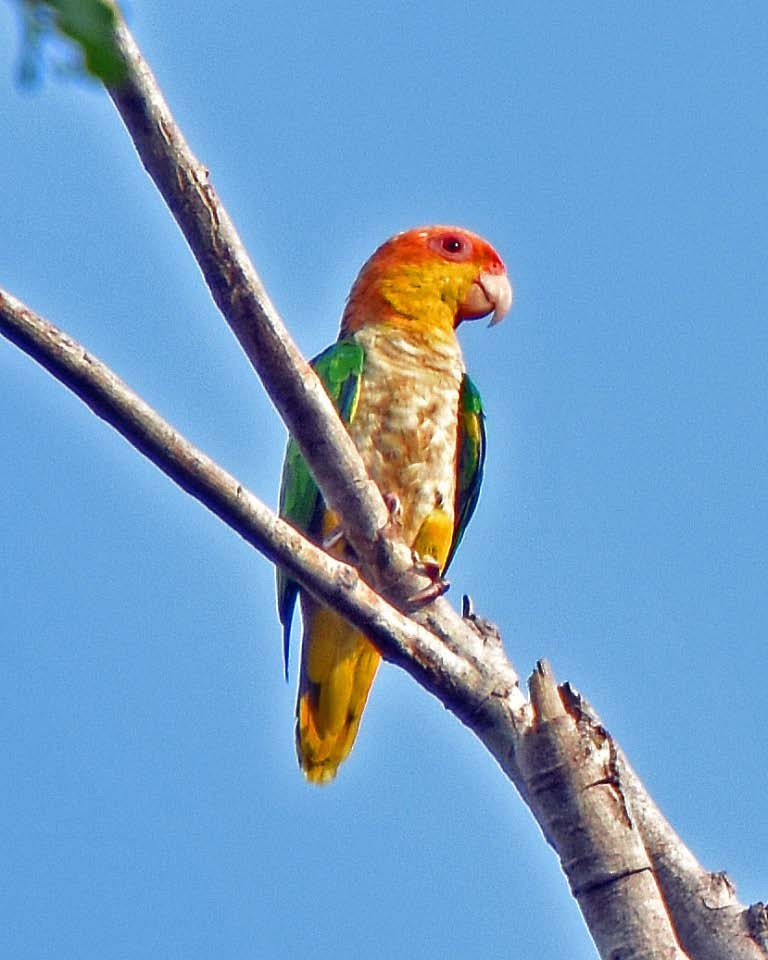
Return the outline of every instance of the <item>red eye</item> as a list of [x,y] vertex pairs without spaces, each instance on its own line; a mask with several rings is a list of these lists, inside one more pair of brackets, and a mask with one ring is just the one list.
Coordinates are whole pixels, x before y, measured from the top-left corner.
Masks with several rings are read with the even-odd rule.
[[467,238],[455,233],[447,233],[436,236],[430,239],[429,244],[435,251],[439,253],[446,259],[454,261],[464,261],[470,258],[472,251],[472,247],[470,242]]

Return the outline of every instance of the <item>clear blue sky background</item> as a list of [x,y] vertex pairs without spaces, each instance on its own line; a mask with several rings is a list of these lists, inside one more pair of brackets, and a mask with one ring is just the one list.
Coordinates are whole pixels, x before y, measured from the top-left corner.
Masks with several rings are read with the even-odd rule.
[[[485,398],[490,446],[485,493],[452,574],[455,601],[465,592],[502,627],[508,651],[524,676],[541,655],[592,700],[672,821],[707,867],[729,870],[744,901],[766,897],[768,857],[765,652],[768,558],[768,204],[768,10],[764,3],[310,3],[262,5],[133,1],[129,21],[195,151],[207,165],[277,304],[307,355],[332,341],[347,289],[366,256],[393,231],[428,222],[457,222],[484,233],[504,256],[516,289],[516,308],[499,329],[467,325],[462,334],[467,363]],[[475,739],[404,674],[382,669],[353,756],[330,789],[312,789],[299,776],[293,750],[294,681],[284,684],[270,565],[148,463],[23,354],[0,341],[0,780],[0,955],[17,958],[189,958],[594,957],[593,949],[553,856],[524,807]],[[285,431],[211,301],[180,235],[142,168],[107,97],[95,87],[49,77],[35,93],[16,85],[19,42],[14,4],[0,4],[1,219],[0,282],[107,362],[164,415],[268,502],[274,502]]]

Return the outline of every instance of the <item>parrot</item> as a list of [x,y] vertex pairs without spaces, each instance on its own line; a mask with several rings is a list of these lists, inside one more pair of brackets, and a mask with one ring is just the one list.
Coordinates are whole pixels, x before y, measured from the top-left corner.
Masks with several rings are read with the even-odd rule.
[[[383,243],[363,266],[350,291],[342,316],[338,340],[311,362],[357,448],[371,479],[376,483],[415,558],[441,582],[477,505],[484,467],[486,440],[481,396],[465,369],[455,330],[462,321],[490,317],[490,326],[497,324],[511,307],[513,294],[503,262],[492,246],[478,235],[460,227],[437,225],[403,231]],[[277,569],[277,600],[287,676],[291,625],[298,596],[303,625],[296,713],[296,746],[300,766],[309,783],[328,784],[351,751],[381,656],[361,631],[299,587],[282,567]],[[351,554],[343,539],[340,518],[328,509],[295,441],[289,437],[281,478],[279,514],[297,529],[341,559]]]

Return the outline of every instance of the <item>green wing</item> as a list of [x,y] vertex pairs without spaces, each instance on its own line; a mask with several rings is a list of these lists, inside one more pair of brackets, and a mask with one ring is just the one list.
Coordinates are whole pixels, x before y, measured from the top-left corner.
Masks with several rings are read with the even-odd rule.
[[447,570],[460,543],[478,502],[482,482],[486,445],[486,441],[482,403],[478,390],[467,374],[463,375],[459,404],[459,417],[457,451],[457,479],[454,535],[443,575]]
[[[321,495],[309,468],[293,438],[289,438],[283,466],[279,502],[279,515],[305,534],[316,533],[322,516],[323,504]],[[363,348],[352,340],[341,340],[330,346],[313,360],[311,364],[333,402],[343,422],[348,423],[353,419],[357,405],[365,356]],[[277,567],[277,603],[279,616],[283,629],[285,667],[287,675],[291,624],[299,586],[283,569]]]

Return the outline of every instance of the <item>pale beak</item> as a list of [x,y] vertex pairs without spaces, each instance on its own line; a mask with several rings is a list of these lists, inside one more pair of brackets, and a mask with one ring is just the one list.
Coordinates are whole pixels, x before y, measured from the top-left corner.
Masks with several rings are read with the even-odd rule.
[[509,281],[505,273],[493,273],[483,270],[473,283],[459,309],[458,314],[459,320],[477,319],[492,314],[489,325],[493,326],[499,323],[510,309],[513,301],[513,292]]

